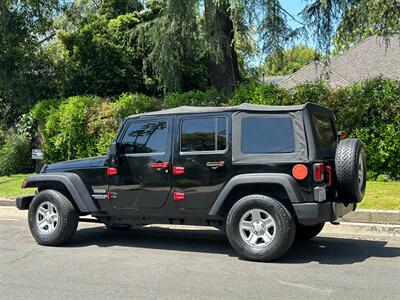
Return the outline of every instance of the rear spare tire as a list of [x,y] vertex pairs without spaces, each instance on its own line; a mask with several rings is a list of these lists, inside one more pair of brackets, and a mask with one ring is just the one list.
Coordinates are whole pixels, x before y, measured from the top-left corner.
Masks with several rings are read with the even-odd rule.
[[339,142],[336,152],[335,159],[335,168],[338,185],[337,189],[340,200],[346,203],[354,203],[361,202],[364,196],[366,187],[366,154],[362,142],[358,139],[353,138],[351,139],[345,139]]

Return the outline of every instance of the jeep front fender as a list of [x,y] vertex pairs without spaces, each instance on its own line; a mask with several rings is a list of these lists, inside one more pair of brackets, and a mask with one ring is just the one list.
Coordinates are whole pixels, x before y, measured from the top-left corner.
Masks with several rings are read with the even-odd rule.
[[249,174],[246,174],[234,176],[224,187],[218,197],[211,209],[209,215],[217,216],[225,200],[234,187],[242,185],[249,184],[276,184],[282,186],[285,190],[291,202],[292,203],[296,203],[303,202],[304,200],[303,196],[294,178],[287,174],[279,173],[253,173]]
[[22,188],[35,187],[41,187],[52,188],[52,184],[59,184],[63,185],[70,194],[73,200],[79,209],[82,213],[97,211],[98,209],[89,192],[88,189],[80,177],[74,173],[60,172],[58,173],[43,173],[27,177],[23,183]]

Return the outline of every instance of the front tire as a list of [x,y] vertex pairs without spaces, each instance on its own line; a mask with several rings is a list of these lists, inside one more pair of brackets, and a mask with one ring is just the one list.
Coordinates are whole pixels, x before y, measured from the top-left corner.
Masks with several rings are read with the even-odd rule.
[[77,210],[65,195],[55,190],[43,190],[34,197],[29,209],[28,216],[29,227],[32,235],[39,244],[49,246],[55,246],[63,244],[72,238],[76,231],[79,220],[79,214]]
[[295,234],[295,221],[284,205],[275,199],[262,195],[250,195],[242,198],[232,207],[228,215],[226,225],[228,239],[236,252],[242,257],[250,260],[259,261],[272,261],[277,259],[284,255],[289,249],[293,242]]

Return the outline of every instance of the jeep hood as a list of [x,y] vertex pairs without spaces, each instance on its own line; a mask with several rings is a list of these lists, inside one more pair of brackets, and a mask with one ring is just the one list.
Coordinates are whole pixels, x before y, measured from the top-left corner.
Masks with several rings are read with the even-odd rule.
[[100,167],[105,166],[105,160],[106,160],[105,156],[100,156],[102,157],[94,157],[90,158],[78,159],[66,161],[50,164],[45,167],[44,172],[56,172],[72,170],[81,169],[85,169],[93,167]]

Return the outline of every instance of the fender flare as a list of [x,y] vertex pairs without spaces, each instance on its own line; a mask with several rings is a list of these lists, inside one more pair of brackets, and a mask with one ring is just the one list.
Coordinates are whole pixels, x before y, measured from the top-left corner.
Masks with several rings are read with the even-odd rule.
[[285,190],[290,199],[291,203],[297,203],[304,202],[303,196],[294,178],[287,174],[281,173],[249,173],[251,174],[246,174],[234,176],[223,188],[211,209],[209,215],[215,216],[217,215],[225,200],[229,194],[232,190],[234,188],[240,185],[256,183],[277,184],[282,186]]
[[65,186],[65,187],[71,195],[73,199],[81,212],[90,212],[97,211],[98,209],[89,192],[87,187],[84,183],[80,176],[74,173],[60,172],[58,173],[42,173],[27,177],[23,183],[22,188],[39,187],[45,185],[51,187],[51,182],[58,182]]

